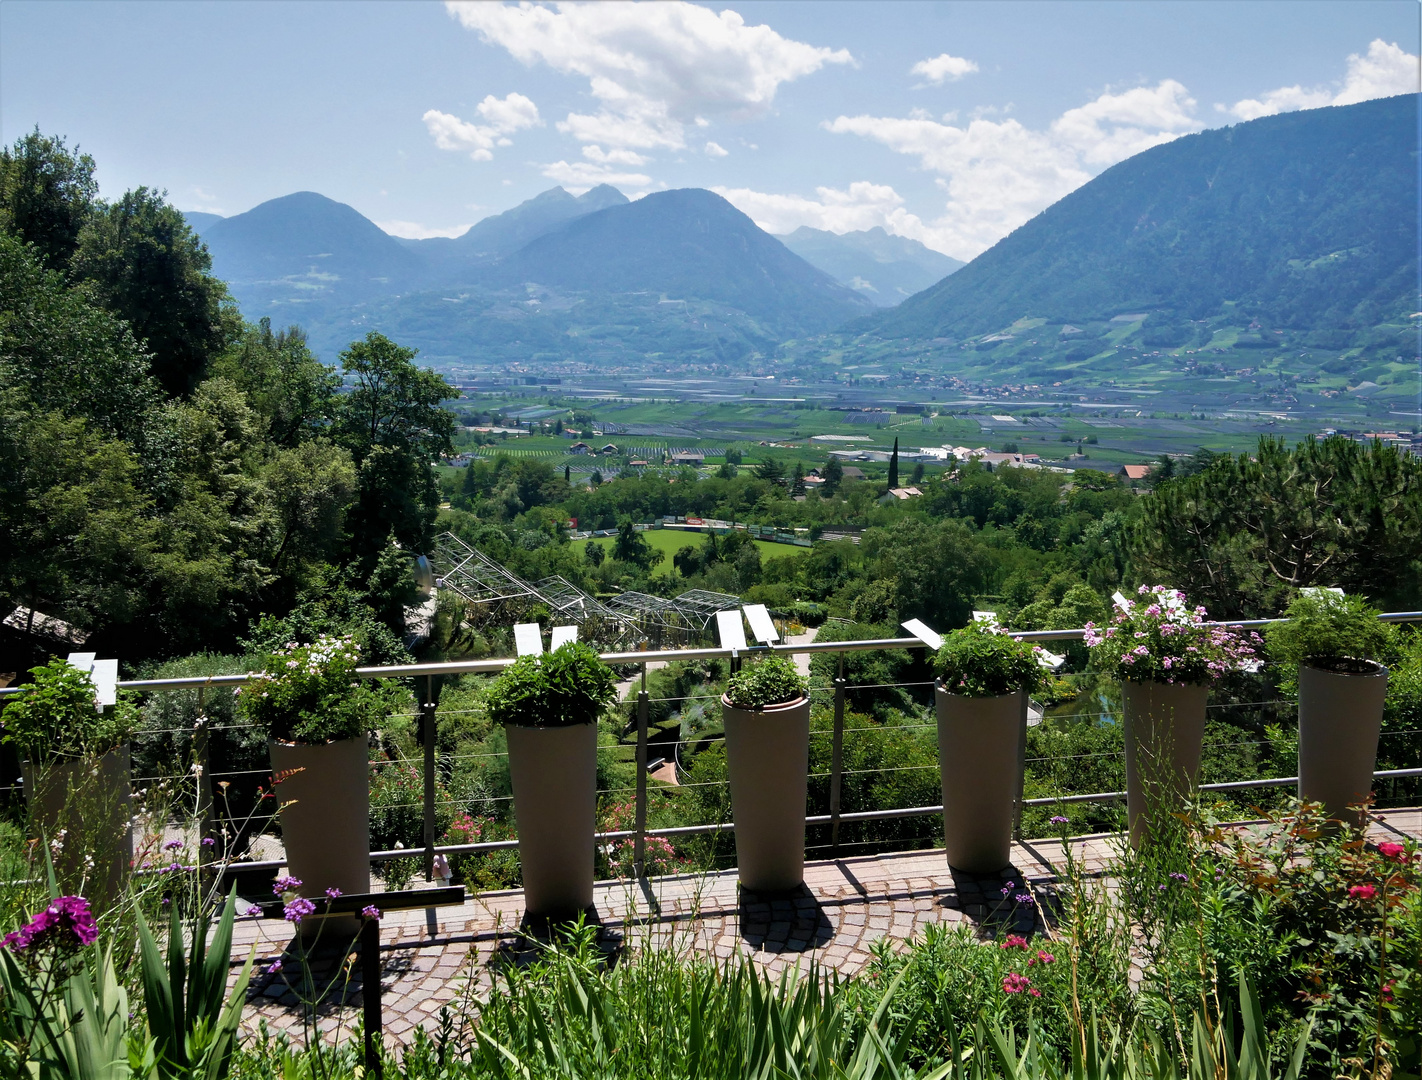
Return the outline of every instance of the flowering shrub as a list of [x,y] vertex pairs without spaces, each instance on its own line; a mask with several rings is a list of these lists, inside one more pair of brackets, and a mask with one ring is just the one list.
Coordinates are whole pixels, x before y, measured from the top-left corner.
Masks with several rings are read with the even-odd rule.
[[945,690],[953,694],[970,697],[995,697],[1020,691],[1033,692],[1043,685],[1047,678],[1045,670],[1038,660],[1042,649],[1009,636],[993,623],[983,620],[951,632],[934,656],[934,669]]
[[1229,671],[1242,669],[1253,661],[1260,638],[1251,632],[1248,639],[1224,627],[1206,624],[1204,607],[1188,608],[1183,593],[1161,586],[1139,587],[1140,601],[1127,601],[1124,610],[1118,607],[1107,627],[1086,624],[1085,641],[1090,648],[1092,667],[1124,681],[1199,684],[1210,684]]
[[[684,868],[686,860],[679,856],[672,844],[664,837],[646,836],[644,851],[644,873],[649,876],[677,873]],[[634,875],[635,842],[632,837],[607,842],[603,849],[607,859],[610,877],[629,877]],[[632,830],[635,826],[635,804],[631,801],[611,805],[605,811],[598,831],[613,832]]]
[[278,741],[312,744],[355,738],[378,726],[388,710],[383,696],[355,677],[361,647],[350,637],[321,636],[315,644],[290,643],[265,658],[263,672],[253,675],[248,684],[238,690],[239,714]]
[[[517,849],[497,849],[492,851],[454,854],[449,857],[449,864],[455,880],[475,891],[503,889],[517,886],[521,882],[520,867]],[[443,834],[440,843],[446,845],[468,844],[513,839],[513,830],[507,825],[485,817],[475,817],[465,812],[459,812]]]
[[[424,789],[422,771],[417,766],[404,762],[373,763],[370,783],[369,808],[369,835],[373,850],[392,850],[398,847],[414,847],[423,845],[423,809]],[[436,831],[448,825],[451,819],[449,792],[437,774],[435,785]]]

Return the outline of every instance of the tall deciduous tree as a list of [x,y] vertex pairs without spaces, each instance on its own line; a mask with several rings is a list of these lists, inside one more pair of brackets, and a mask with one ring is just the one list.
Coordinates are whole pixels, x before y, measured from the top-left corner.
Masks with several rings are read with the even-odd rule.
[[280,447],[293,447],[327,432],[334,413],[336,392],[342,380],[334,368],[321,363],[309,349],[304,331],[295,325],[273,334],[270,319],[264,317],[256,327],[247,326],[238,341],[213,364],[212,375],[230,380],[246,393],[249,404],[265,422],[267,439]]
[[82,230],[71,266],[76,277],[91,283],[99,300],[127,323],[152,356],[152,372],[169,396],[189,395],[204,378],[210,364],[240,328],[240,319],[228,301],[225,284],[211,276],[211,256],[178,210],[166,202],[163,193],[142,187],[126,193],[117,203],[97,206]]
[[0,149],[0,230],[17,237],[22,243],[33,244],[43,265],[58,271],[67,268],[77,248],[82,227],[88,219],[97,198],[98,186],[94,177],[95,161],[89,156],[67,148],[63,139],[46,137],[36,130],[20,138],[13,146]]
[[340,443],[351,451],[358,471],[359,498],[349,520],[355,556],[372,566],[392,538],[408,551],[424,552],[429,549],[440,497],[431,466],[432,459],[452,451],[453,416],[439,405],[456,394],[454,388],[435,372],[414,366],[415,350],[402,347],[373,331],[341,354],[342,365],[353,389],[338,401],[335,430]]

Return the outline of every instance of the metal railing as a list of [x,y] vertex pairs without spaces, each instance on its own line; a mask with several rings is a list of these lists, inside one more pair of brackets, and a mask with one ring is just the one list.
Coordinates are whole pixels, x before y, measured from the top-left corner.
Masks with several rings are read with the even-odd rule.
[[[676,838],[733,831],[730,821],[647,829],[649,728],[648,664],[662,662],[721,659],[733,661],[774,653],[797,655],[838,654],[839,664],[831,685],[833,714],[827,814],[806,816],[806,826],[829,826],[831,852],[839,851],[841,824],[928,816],[942,813],[943,804],[842,812],[846,695],[851,690],[883,688],[883,684],[848,685],[844,672],[844,654],[931,647],[918,637],[822,642],[763,644],[737,648],[715,647],[603,653],[600,658],[610,665],[640,665],[640,687],[634,699],[636,737],[635,827],[595,834],[600,845],[632,839],[634,874],[643,874],[648,837]],[[423,678],[423,699],[418,704],[418,737],[422,745],[422,845],[418,848],[371,851],[373,863],[421,856],[425,880],[433,880],[434,857],[513,849],[519,845],[517,839],[437,845],[437,706],[434,699],[434,677],[475,673],[496,674],[515,662],[516,656],[475,660],[357,668],[361,678]],[[202,835],[210,835],[214,815],[213,780],[218,776],[269,772],[265,769],[226,773],[210,772],[210,731],[248,725],[210,726],[201,719],[192,728],[198,816]],[[1122,790],[1031,798],[1025,798],[1027,714],[1023,711],[1013,833],[1020,840],[1023,810],[1032,806],[1114,802],[1126,798]],[[197,690],[201,698],[212,688],[242,686],[254,677],[252,673],[119,681],[118,689],[149,692]],[[1294,776],[1201,784],[1199,790],[1222,792],[1288,786],[1299,782]],[[1013,637],[1036,642],[1082,640],[1086,630],[1080,629],[1010,632]],[[233,872],[280,869],[285,860],[242,860],[229,863],[224,869]],[[1422,622],[1422,611],[1383,613],[1379,620],[1392,623]],[[1374,779],[1422,777],[1422,768],[1377,770]],[[1215,623],[1232,628],[1260,628],[1282,620],[1240,620]],[[24,687],[0,688],[0,697],[24,692]],[[896,684],[906,688],[933,686],[931,682]]]

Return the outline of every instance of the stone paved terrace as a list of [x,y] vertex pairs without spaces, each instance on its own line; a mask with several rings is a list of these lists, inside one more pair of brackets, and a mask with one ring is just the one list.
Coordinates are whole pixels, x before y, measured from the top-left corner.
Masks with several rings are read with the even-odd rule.
[[[1038,904],[1015,899],[1053,883],[1062,845],[1054,838],[1014,844],[1012,868],[1000,876],[970,877],[949,870],[942,849],[807,863],[804,888],[792,896],[760,897],[738,893],[735,871],[598,883],[595,900],[605,948],[674,947],[724,959],[745,954],[772,974],[813,963],[852,976],[868,963],[872,944],[882,938],[905,941],[931,923],[966,923],[987,932],[1046,932]],[[519,954],[522,893],[515,890],[481,894],[456,907],[388,914],[382,924],[384,1021],[387,1043],[403,1044],[417,1025],[434,1030],[442,1005],[456,1010],[466,993],[482,994],[491,983],[491,962]],[[301,966],[286,951],[292,942],[286,922],[240,920],[234,944],[233,976],[255,942],[258,962],[243,1026],[252,1031],[264,1019],[269,1030],[299,1033],[303,1022],[296,990]],[[342,950],[332,950],[333,957],[310,967],[319,986],[336,985],[321,1007],[320,1025],[327,1039],[348,1038],[361,1013],[360,963],[351,964],[349,980],[339,971]],[[1379,810],[1370,832],[1374,841],[1422,836],[1422,808]],[[1088,872],[1104,869],[1118,848],[1118,836],[1073,837],[1072,848]],[[272,975],[266,969],[281,958],[284,970]]]

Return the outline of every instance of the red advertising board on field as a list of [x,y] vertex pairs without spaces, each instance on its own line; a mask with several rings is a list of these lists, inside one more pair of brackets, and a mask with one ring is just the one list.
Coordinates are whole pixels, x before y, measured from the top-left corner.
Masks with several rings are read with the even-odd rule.
[[698,517],[686,517],[686,524],[691,525],[704,525],[704,520]]

